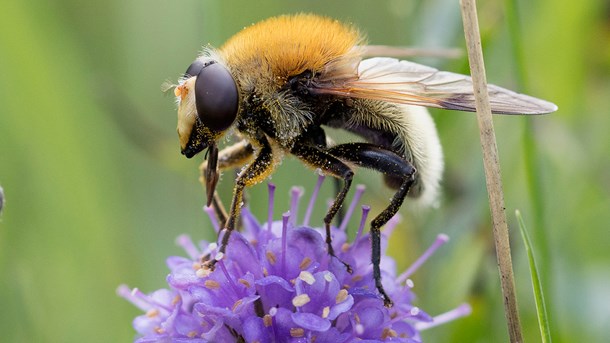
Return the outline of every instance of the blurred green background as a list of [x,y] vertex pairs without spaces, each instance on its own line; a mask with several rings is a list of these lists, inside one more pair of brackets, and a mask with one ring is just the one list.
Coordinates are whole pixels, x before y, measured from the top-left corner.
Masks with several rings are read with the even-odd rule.
[[[121,282],[148,292],[165,286],[165,257],[183,253],[173,244],[176,236],[187,232],[197,239],[212,238],[209,221],[201,210],[204,199],[198,180],[197,159],[187,160],[179,154],[174,99],[161,93],[161,82],[178,78],[206,43],[218,46],[240,28],[273,15],[303,11],[324,14],[356,24],[366,33],[370,43],[438,48],[464,46],[458,0],[324,1],[118,1],[8,1],[0,9],[0,182],[7,200],[0,221],[0,330],[1,342],[126,342],[135,336],[130,322],[140,311],[114,294]],[[519,21],[509,15],[509,1],[480,0],[478,6],[489,81],[556,102],[559,112],[538,118],[495,116],[512,244],[519,302],[526,341],[540,341],[526,257],[513,213],[520,208],[533,238],[545,288],[555,342],[607,342],[610,309],[610,5],[602,0],[518,0]],[[414,276],[417,304],[433,316],[467,301],[474,307],[470,317],[424,332],[426,342],[479,342],[508,341],[495,260],[476,118],[468,113],[433,111],[446,154],[446,171],[440,208],[422,211],[402,210],[403,220],[390,246],[391,252],[403,270],[443,231],[453,239]],[[288,158],[272,179],[278,186],[277,214],[286,210],[290,185],[304,185],[310,191],[317,177],[297,162]],[[370,185],[363,201],[379,210],[391,195],[373,173],[362,171],[356,181]],[[458,59],[417,59],[436,67],[467,74],[466,56]],[[250,192],[251,209],[263,220],[267,197],[264,183]],[[226,198],[231,192],[231,176],[225,175],[220,190]],[[322,197],[331,197],[332,187],[327,180]],[[515,45],[511,32],[520,34],[522,40]]]

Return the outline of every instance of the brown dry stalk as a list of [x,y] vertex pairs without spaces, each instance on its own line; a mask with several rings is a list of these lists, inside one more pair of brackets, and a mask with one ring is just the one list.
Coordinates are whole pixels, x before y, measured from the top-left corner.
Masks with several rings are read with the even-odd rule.
[[508,228],[506,219],[499,160],[487,87],[475,0],[460,0],[471,75],[473,80],[473,87],[476,101],[477,115],[480,133],[487,187],[491,210],[495,245],[504,301],[505,314],[507,321],[510,341],[514,343],[523,342],[518,310],[510,249]]

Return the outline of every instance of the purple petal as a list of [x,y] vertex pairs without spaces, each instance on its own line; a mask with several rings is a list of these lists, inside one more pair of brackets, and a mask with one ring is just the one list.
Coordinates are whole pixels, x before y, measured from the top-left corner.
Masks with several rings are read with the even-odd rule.
[[326,343],[349,342],[354,342],[351,332],[342,333],[334,327],[332,327],[324,332],[318,332],[315,334],[316,338],[315,343]]
[[291,301],[295,292],[292,286],[288,281],[276,276],[269,276],[257,281],[256,282],[258,293],[261,295],[264,311],[267,312],[273,307],[279,306],[282,307],[292,307]]
[[[382,235],[381,270],[385,289],[396,305],[390,310],[385,308],[376,288],[372,275],[370,235],[359,231],[354,242],[347,244],[347,235],[343,230],[332,227],[333,247],[340,258],[332,258],[328,255],[324,230],[305,227],[284,226],[281,220],[262,227],[246,207],[242,212],[243,231],[233,233],[225,254],[216,264],[216,270],[204,276],[199,274],[196,269],[201,254],[217,254],[218,245],[199,241],[197,246],[186,236],[179,237],[178,242],[185,250],[189,258],[172,256],[166,260],[171,274],[166,278],[170,288],[147,294],[123,286],[116,292],[147,313],[136,318],[132,324],[141,336],[136,342],[194,343],[236,341],[236,337],[251,342],[308,342],[315,338],[316,343],[351,342],[358,339],[361,343],[386,341],[412,343],[420,342],[420,330],[433,320],[427,313],[413,306],[412,286],[396,279],[396,262],[384,254],[395,218],[386,227]],[[393,330],[399,337],[383,337],[384,330]],[[348,263],[355,273],[349,274],[341,261]],[[297,214],[296,201],[292,202],[291,213]],[[306,221],[313,207],[307,209]],[[362,229],[366,223],[364,218],[361,222]]]
[[268,276],[256,281],[256,285],[266,287],[264,286],[275,285],[279,286],[285,290],[290,292],[294,292],[294,290],[292,286],[289,282],[282,278],[277,276],[271,275],[272,276]]
[[328,330],[331,326],[331,322],[327,319],[322,318],[314,314],[310,313],[292,313],[291,317],[295,324],[305,329],[315,331],[323,332]]
[[250,272],[257,277],[262,277],[262,270],[260,265],[258,253],[256,251],[246,238],[238,232],[234,232],[231,236],[225,257],[226,261],[230,261],[232,265],[238,266],[242,274],[244,274],[249,271]]
[[414,326],[404,321],[398,321],[392,324],[392,329],[397,332],[398,335],[401,336],[407,337],[414,340],[415,342],[420,341],[420,337],[419,333],[415,328]]
[[200,334],[201,328],[200,323],[191,314],[185,315],[187,314],[182,314],[175,317],[174,324],[175,331],[179,334],[184,336],[188,336],[194,333]]
[[167,276],[167,283],[174,288],[184,290],[188,289],[190,286],[198,284],[202,280],[195,273],[195,272],[192,268],[192,262],[191,264],[191,268],[183,268],[177,269]]
[[248,342],[270,342],[272,341],[269,329],[265,326],[262,318],[254,316],[246,318],[243,325],[243,333],[244,339]]
[[339,315],[348,311],[351,309],[354,303],[354,299],[351,295],[347,295],[349,296],[343,301],[330,308],[330,313],[329,311],[328,319],[332,320],[336,319]]
[[326,250],[326,244],[322,236],[315,230],[305,227],[298,227],[289,231],[288,238],[291,245],[297,247],[300,252],[305,256],[309,257],[313,260],[317,260],[321,256],[327,255]]
[[173,339],[169,336],[168,335],[164,335],[162,336],[150,336],[142,337],[136,340],[135,343],[172,343]]
[[137,317],[133,320],[133,326],[136,331],[140,334],[144,335],[151,334],[155,334],[155,328],[160,327],[161,322],[160,318],[156,320],[151,320],[151,318],[146,315],[142,315]]
[[256,239],[259,234],[261,230],[261,226],[257,219],[253,215],[248,207],[244,207],[241,212],[242,222],[243,228],[244,228],[243,232],[244,236],[251,240]]
[[260,296],[256,295],[252,296],[251,296],[240,299],[239,303],[235,306],[234,305],[233,311],[235,314],[240,315],[248,313],[255,314],[254,308],[253,307],[253,303],[259,299],[260,299]]
[[192,268],[193,260],[178,256],[169,256],[171,257],[167,258],[166,263],[170,270],[174,271],[173,270],[185,267],[187,266]]

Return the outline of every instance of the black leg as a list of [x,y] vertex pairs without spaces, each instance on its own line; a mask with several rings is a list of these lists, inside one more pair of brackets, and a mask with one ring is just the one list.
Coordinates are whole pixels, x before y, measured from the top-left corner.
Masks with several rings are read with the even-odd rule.
[[[336,216],[336,224],[338,228],[341,224],[345,216],[345,211],[344,206],[340,207]],[[342,185],[341,184],[341,180],[335,177],[334,181],[335,195],[339,194],[341,190]]]
[[218,180],[218,172],[229,168],[240,167],[247,164],[253,158],[253,149],[251,145],[245,141],[244,140],[225,148],[221,151],[210,151],[207,153],[215,155],[210,157],[210,159],[203,162],[200,166],[200,181],[206,189],[207,195],[207,206],[212,205],[221,227],[224,227],[228,216],[226,211],[218,194],[215,190],[215,185]]
[[[224,224],[223,234],[219,249],[219,253],[225,253],[232,232],[235,228],[242,207],[244,189],[262,181],[272,172],[274,168],[272,148],[266,139],[262,139],[258,142],[260,148],[256,157],[237,177],[230,209],[227,220]],[[222,154],[226,149],[222,151],[219,157],[219,168],[223,169],[232,167],[236,160],[240,160],[249,159],[253,153],[248,153],[247,151],[253,152],[252,147],[248,144],[241,149],[235,150],[237,156],[241,156],[241,158],[232,158],[223,159]],[[213,269],[216,261],[212,260],[202,261],[206,267]],[[231,149],[236,146],[226,148]],[[202,169],[205,170],[205,164]]]
[[[344,181],[343,187],[339,190],[333,203],[327,213],[324,219],[326,234],[326,240],[328,251],[331,256],[336,257],[332,244],[332,240],[330,227],[333,219],[343,204],[351,185],[354,173],[344,162],[321,149],[320,147],[302,144],[298,144],[292,149],[291,153],[298,157],[309,165],[322,170],[325,174],[333,176]],[[351,266],[340,260],[350,274],[352,271]]]
[[224,253],[230,237],[231,232],[235,229],[236,223],[238,219],[243,201],[243,193],[245,188],[258,183],[265,179],[274,170],[273,155],[272,148],[266,139],[259,140],[260,148],[254,161],[250,164],[238,175],[234,189],[232,201],[228,219],[225,225],[225,232],[219,248],[219,252]]
[[380,229],[384,225],[397,213],[407,195],[410,188],[414,181],[415,169],[409,162],[405,160],[399,155],[389,150],[371,144],[363,143],[349,143],[336,146],[328,149],[329,153],[345,161],[351,162],[363,167],[373,169],[387,175],[401,178],[402,182],[399,188],[393,197],[390,203],[371,223],[372,259],[373,271],[376,287],[383,298],[385,306],[392,307],[392,301],[386,293],[382,285],[380,267],[381,246],[380,241]]

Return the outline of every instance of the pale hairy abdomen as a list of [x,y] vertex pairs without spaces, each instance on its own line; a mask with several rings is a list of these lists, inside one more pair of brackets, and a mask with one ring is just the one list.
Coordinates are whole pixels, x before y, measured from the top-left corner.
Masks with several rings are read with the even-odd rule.
[[[417,169],[416,181],[408,195],[424,206],[434,205],[437,200],[444,166],[442,149],[434,123],[427,109],[422,107],[388,103],[379,101],[365,100],[354,100],[356,110],[350,116],[343,128],[360,135],[373,144],[383,146],[401,155]],[[390,186],[398,187],[400,180],[390,177]]]

